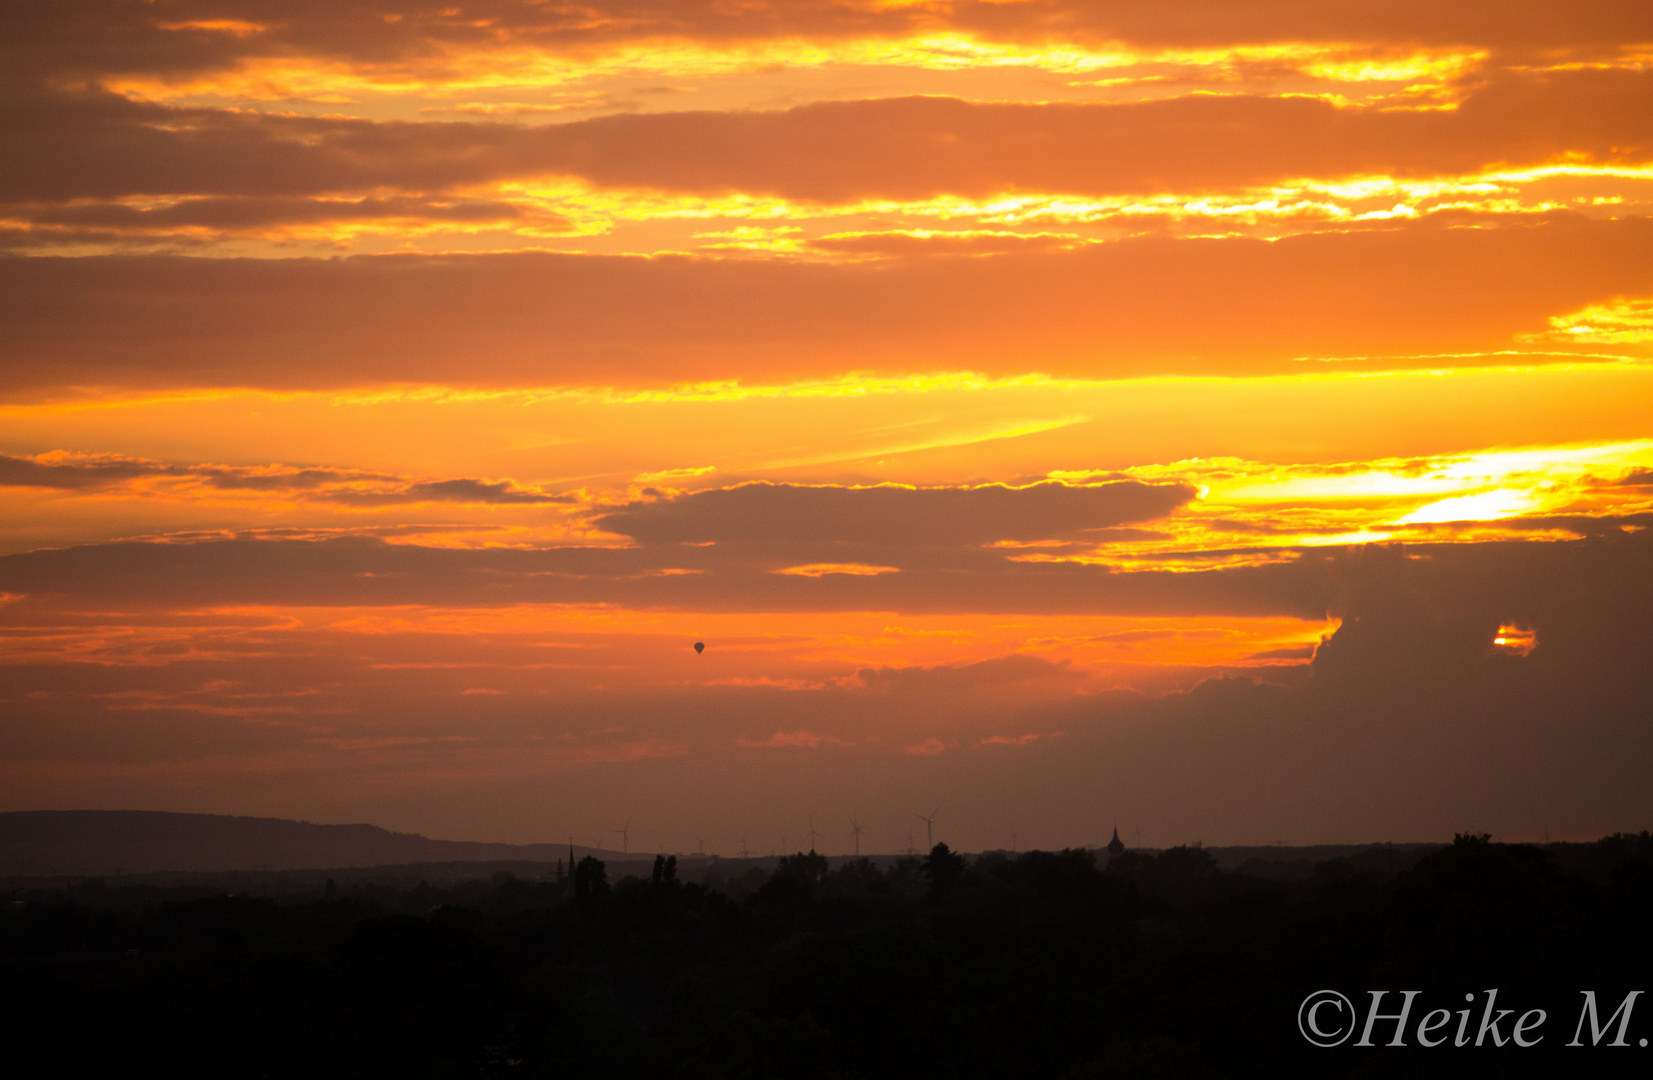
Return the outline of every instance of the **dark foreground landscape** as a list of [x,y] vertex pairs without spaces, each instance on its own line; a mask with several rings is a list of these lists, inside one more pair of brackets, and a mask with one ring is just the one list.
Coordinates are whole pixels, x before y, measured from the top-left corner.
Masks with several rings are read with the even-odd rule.
[[[957,1077],[1644,1076],[1653,1064],[1653,1002],[1633,998],[1629,1017],[1612,1015],[1631,991],[1648,988],[1653,952],[1653,838],[1646,833],[1587,844],[1503,845],[1475,835],[1435,849],[1372,847],[1320,862],[1252,859],[1229,871],[1197,846],[1154,853],[1066,851],[960,857],[939,844],[926,858],[730,860],[701,867],[702,881],[688,881],[671,858],[617,881],[600,859],[476,879],[401,870],[11,881],[0,921],[0,999],[11,1075],[109,1075],[135,1067],[169,1076]],[[1311,1047],[1299,1027],[1300,1003],[1327,987],[1352,999],[1356,1030],[1334,1049]],[[1385,990],[1378,1013],[1399,1014],[1405,990],[1419,991],[1397,1048],[1394,1019],[1377,1019],[1369,1047],[1358,1047],[1373,990]],[[1572,1047],[1587,989],[1601,1006]],[[1338,1027],[1335,1005],[1314,1017],[1318,1029]]]

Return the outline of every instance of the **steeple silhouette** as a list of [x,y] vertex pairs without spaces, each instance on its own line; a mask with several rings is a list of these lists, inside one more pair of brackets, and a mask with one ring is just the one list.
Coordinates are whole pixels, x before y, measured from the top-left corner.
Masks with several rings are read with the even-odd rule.
[[1110,857],[1116,857],[1126,851],[1125,846],[1119,838],[1116,825],[1114,828],[1112,838],[1107,846]]

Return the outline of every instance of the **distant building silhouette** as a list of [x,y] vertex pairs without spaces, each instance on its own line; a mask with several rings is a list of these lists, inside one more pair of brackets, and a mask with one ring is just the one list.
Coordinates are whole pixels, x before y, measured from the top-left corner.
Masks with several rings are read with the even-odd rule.
[[1126,850],[1125,846],[1119,838],[1117,830],[1117,826],[1114,827],[1112,838],[1106,848],[1111,858],[1117,857]]

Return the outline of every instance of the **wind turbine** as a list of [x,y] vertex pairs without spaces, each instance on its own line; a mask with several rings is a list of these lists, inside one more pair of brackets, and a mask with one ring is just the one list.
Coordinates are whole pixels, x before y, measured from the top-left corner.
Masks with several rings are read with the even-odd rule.
[[632,819],[629,817],[624,826],[613,831],[623,836],[623,853],[629,853],[629,826]]
[[853,815],[851,818],[851,827],[854,840],[854,849],[856,858],[860,857],[859,841],[860,835],[864,827],[860,826],[856,819]]
[[784,854],[787,848],[787,837],[784,833],[780,835],[781,843],[780,847],[783,854]]
[[927,848],[932,851],[934,847],[933,836],[933,824],[934,818],[939,814],[939,808],[933,810],[931,815],[927,816],[915,813],[915,817],[926,822],[927,830]]
[[741,858],[746,861],[750,856],[746,838],[742,837],[740,841],[741,847]]
[[812,819],[808,832],[810,846],[809,850],[813,853],[816,847],[816,841],[817,833],[813,826]]
[[699,853],[701,857],[705,857],[704,838],[695,833],[698,846]]

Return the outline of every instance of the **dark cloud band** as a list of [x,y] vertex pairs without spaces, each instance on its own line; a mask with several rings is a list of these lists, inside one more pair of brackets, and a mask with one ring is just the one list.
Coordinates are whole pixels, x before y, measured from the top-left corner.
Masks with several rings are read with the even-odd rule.
[[1311,4],[1287,0],[1237,5],[1218,0],[1111,0],[1107,4],[1078,0],[964,0],[943,4],[874,5],[842,0],[776,0],[732,6],[715,0],[607,0],[558,7],[525,0],[473,0],[458,8],[444,0],[384,4],[355,0],[173,0],[165,5],[64,0],[50,5],[15,5],[7,11],[4,39],[16,64],[59,75],[142,74],[174,77],[223,70],[249,58],[311,55],[357,63],[408,64],[439,71],[452,51],[512,45],[585,56],[604,47],[669,39],[715,44],[803,38],[836,39],[962,32],[997,41],[1200,48],[1281,42],[1365,42],[1403,48],[1422,44],[1493,48],[1507,51],[1578,50],[1653,39],[1653,15],[1637,0],[1611,0],[1583,5],[1554,0],[1435,4],[1417,0],[1325,0]]
[[971,488],[917,488],[894,486],[856,488],[756,483],[683,495],[673,499],[635,503],[595,519],[601,527],[648,544],[801,541],[920,547],[952,547],[1006,540],[1060,539],[1084,531],[1162,518],[1194,497],[1194,489],[1182,484],[1150,485],[1126,481],[1086,487],[1048,482],[1017,488],[997,484]]
[[1513,229],[1446,229],[1416,224],[1379,232],[1294,237],[1277,241],[1139,239],[1068,253],[828,266],[764,261],[528,254],[265,260],[197,259],[157,256],[0,259],[0,290],[11,306],[0,326],[0,394],[17,395],[73,386],[326,388],[419,381],[468,386],[655,385],[710,379],[772,380],[870,370],[935,369],[1092,376],[1301,372],[1293,357],[1428,356],[1508,348],[1515,334],[1546,330],[1548,317],[1620,296],[1653,294],[1653,228],[1641,218],[1594,222],[1564,217]]
[[[980,198],[1013,190],[1096,196],[1234,191],[1304,178],[1452,176],[1500,165],[1538,165],[1565,155],[1600,162],[1644,162],[1653,155],[1653,71],[1585,71],[1542,74],[1501,73],[1483,80],[1455,109],[1422,111],[1343,107],[1308,97],[1205,95],[1119,104],[979,103],[931,96],[817,103],[778,112],[693,112],[615,116],[535,127],[493,123],[384,122],[144,105],[102,94],[31,93],[16,100],[0,121],[12,158],[0,175],[0,202],[13,203],[8,213],[46,224],[137,228],[192,224],[226,229],[271,223],[420,216],[436,222],[509,221],[524,210],[479,198],[431,198],[447,189],[548,176],[575,176],[597,186],[715,194],[744,191],[823,203],[958,196]],[[141,210],[119,204],[80,206],[67,201],[135,196],[194,197],[173,207]]]
[[29,487],[64,490],[104,490],[141,478],[168,478],[200,482],[217,490],[298,493],[315,500],[362,506],[439,502],[508,505],[567,503],[571,498],[518,487],[514,483],[463,478],[419,482],[386,474],[331,469],[266,470],[209,465],[186,466],[131,458],[95,457],[58,457],[49,455],[33,458],[0,455],[0,487]]

